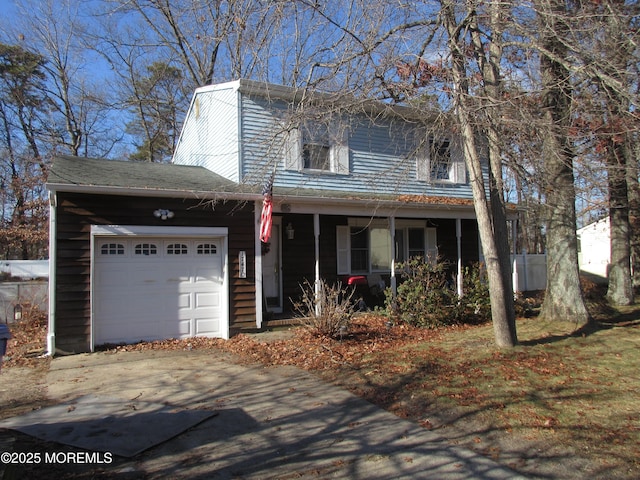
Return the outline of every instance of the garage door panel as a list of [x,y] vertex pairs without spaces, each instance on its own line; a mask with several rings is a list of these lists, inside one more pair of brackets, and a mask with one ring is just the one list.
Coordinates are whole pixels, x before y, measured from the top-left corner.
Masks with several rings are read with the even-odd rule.
[[184,293],[186,294],[182,294],[178,295],[178,302],[177,304],[178,308],[183,309],[191,309],[192,307],[192,300],[191,302],[192,295],[189,293]]
[[123,318],[121,322],[103,325],[96,328],[96,336],[102,340],[101,343],[115,343],[158,340],[163,337],[163,332],[159,330],[160,326],[157,319],[137,317]]
[[196,319],[196,335],[201,335],[201,336],[220,331],[220,323],[219,319],[214,319],[208,318],[206,319]]
[[185,338],[190,337],[194,335],[192,327],[192,323],[190,319],[179,321],[173,325],[169,325],[165,333],[165,338]]
[[195,307],[199,309],[204,308],[211,308],[209,307],[217,308],[221,306],[220,299],[220,294],[213,292],[211,293],[195,293]]
[[220,262],[217,262],[217,264],[205,266],[196,268],[192,275],[194,279],[195,283],[208,282],[216,282],[221,283],[222,279],[221,274]]
[[[218,336],[226,335],[226,331],[221,324],[226,305],[223,294],[224,282],[221,246],[224,240],[206,241],[188,238],[162,241],[155,239],[123,238],[109,241],[107,250],[125,254],[99,255],[101,242],[97,242],[93,284],[94,343],[131,342],[164,338],[184,338],[195,335]],[[158,252],[156,254],[134,254],[134,251]],[[206,255],[195,254],[201,251],[210,253]],[[216,255],[209,254],[215,249]]]
[[126,286],[130,283],[128,278],[123,278],[122,272],[123,268],[114,268],[110,266],[106,268],[100,268],[97,272],[95,276],[95,282],[102,287],[115,288],[122,287],[124,283]]

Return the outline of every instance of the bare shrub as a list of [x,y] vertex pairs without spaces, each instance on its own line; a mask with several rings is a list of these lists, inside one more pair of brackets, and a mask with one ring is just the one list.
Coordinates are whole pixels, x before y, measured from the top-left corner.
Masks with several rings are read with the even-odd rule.
[[295,312],[301,316],[301,324],[319,335],[334,337],[342,336],[349,327],[357,305],[353,300],[355,289],[343,288],[341,283],[329,285],[323,280],[319,281],[317,294],[315,289],[315,285],[306,280],[300,285],[302,292],[300,300],[292,303]]

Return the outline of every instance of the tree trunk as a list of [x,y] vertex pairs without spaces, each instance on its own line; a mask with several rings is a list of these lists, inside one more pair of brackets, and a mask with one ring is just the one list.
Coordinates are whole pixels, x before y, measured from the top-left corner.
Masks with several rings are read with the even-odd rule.
[[542,109],[543,120],[548,130],[544,130],[544,189],[546,200],[547,236],[547,288],[540,316],[547,320],[560,320],[571,321],[580,325],[588,323],[589,319],[580,284],[577,249],[575,201],[575,190],[573,172],[573,154],[568,133],[571,117],[572,90],[570,84],[570,75],[566,68],[554,59],[565,59],[568,52],[565,41],[568,27],[562,20],[568,15],[564,0],[536,0],[535,4],[540,26],[540,39],[542,50],[540,60],[540,70],[543,90]]
[[449,36],[448,42],[452,60],[452,70],[454,89],[454,107],[459,124],[465,160],[472,189],[474,205],[488,277],[492,319],[496,344],[500,347],[514,347],[517,341],[514,328],[516,319],[511,315],[514,310],[507,305],[514,302],[505,285],[499,248],[495,238],[494,224],[485,188],[481,162],[472,121],[472,108],[468,103],[469,96],[464,43],[458,41],[459,30],[455,18],[454,6],[448,3],[442,7],[444,24]]
[[604,73],[618,82],[620,87],[615,87],[608,82],[603,85],[603,89],[609,102],[609,107],[606,117],[609,127],[609,138],[607,138],[607,163],[611,249],[608,292],[606,297],[613,305],[631,305],[634,300],[631,273],[631,262],[629,208],[629,200],[627,182],[627,169],[632,162],[630,135],[624,131],[627,124],[625,118],[630,110],[629,102],[626,96],[626,88],[631,88],[627,73],[628,64],[632,63],[634,47],[627,36],[628,21],[623,14],[624,0],[616,0],[609,5],[611,9],[606,18],[606,38],[612,47],[608,55],[608,60],[603,67]]
[[630,259],[631,255],[630,245],[629,205],[626,172],[626,155],[624,143],[615,143],[611,141],[608,164],[609,207],[611,252],[607,298],[613,305],[629,305],[633,303],[634,298],[631,277]]
[[630,247],[632,276],[632,286],[636,292],[640,287],[640,184],[638,180],[638,167],[635,152],[636,148],[632,148],[630,160],[627,166],[627,187],[629,202]]
[[[478,155],[474,132],[470,125],[469,114],[464,108],[460,108],[457,116],[460,122],[466,165],[469,173],[482,248],[488,277],[492,319],[496,344],[500,347],[514,347],[517,341],[515,329],[515,319],[512,296],[505,287],[499,248],[495,239],[492,218],[485,191],[480,159]],[[509,309],[508,303],[512,303]]]
[[505,201],[503,196],[504,188],[501,141],[500,143],[499,125],[502,115],[498,108],[502,92],[500,65],[502,58],[502,20],[504,16],[505,5],[500,2],[493,2],[488,6],[490,27],[493,34],[492,39],[488,46],[483,42],[482,37],[475,21],[472,31],[472,37],[482,74],[486,104],[484,108],[487,118],[486,132],[488,141],[490,173],[489,178],[489,192],[493,233],[501,270],[505,310],[509,323],[509,332],[512,337],[513,344],[517,343],[517,339],[511,258]]

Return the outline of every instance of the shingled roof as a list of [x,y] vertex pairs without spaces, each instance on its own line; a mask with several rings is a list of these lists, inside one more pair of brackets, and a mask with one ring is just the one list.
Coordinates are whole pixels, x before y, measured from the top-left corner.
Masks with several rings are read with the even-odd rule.
[[50,190],[111,190],[115,193],[130,194],[134,193],[147,194],[198,193],[208,194],[213,193],[259,193],[260,188],[248,189],[240,186],[202,167],[155,163],[123,161],[67,156],[60,156],[55,158],[48,177],[47,185]]

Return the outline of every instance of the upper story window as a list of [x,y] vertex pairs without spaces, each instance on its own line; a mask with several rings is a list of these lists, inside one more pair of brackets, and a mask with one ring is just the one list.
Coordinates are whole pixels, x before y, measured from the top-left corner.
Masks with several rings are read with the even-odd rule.
[[302,124],[288,132],[285,153],[285,165],[288,170],[307,172],[342,174],[349,174],[349,149],[346,131],[333,125],[313,124]]
[[449,139],[435,138],[430,138],[427,146],[420,148],[417,155],[416,160],[417,179],[430,182],[452,183],[461,184],[466,183],[466,171],[462,155]]
[[455,173],[452,169],[451,146],[449,140],[442,140],[436,141],[432,140],[430,143],[430,156],[431,160],[430,165],[430,179],[436,181],[452,181]]
[[303,169],[331,171],[330,150],[330,146],[326,144],[310,143],[303,143],[302,162]]

